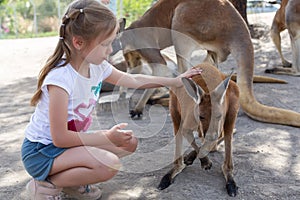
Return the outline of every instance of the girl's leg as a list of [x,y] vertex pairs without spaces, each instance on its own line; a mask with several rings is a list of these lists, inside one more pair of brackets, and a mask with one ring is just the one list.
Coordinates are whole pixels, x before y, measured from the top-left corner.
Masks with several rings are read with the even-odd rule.
[[110,179],[115,176],[118,171],[121,165],[120,161],[117,155],[105,150],[94,147],[81,146],[77,147],[71,148],[67,150],[55,159],[51,170],[49,176],[50,181],[55,185],[59,187],[69,187],[83,185],[91,184],[105,181]]
[[119,158],[130,154],[134,152],[137,146],[137,140],[134,136],[129,142],[120,147],[116,147],[113,143],[96,148],[97,147],[92,147],[84,146],[71,148],[67,150],[62,154],[55,159],[49,176],[50,181],[56,185],[60,187],[67,187],[83,185],[91,184],[105,181],[111,179],[118,171],[121,166]]

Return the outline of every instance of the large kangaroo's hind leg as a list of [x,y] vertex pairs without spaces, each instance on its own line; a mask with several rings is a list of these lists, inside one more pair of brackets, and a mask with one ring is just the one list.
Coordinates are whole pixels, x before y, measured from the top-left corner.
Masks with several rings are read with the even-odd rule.
[[276,68],[264,71],[267,73],[282,74],[288,75],[299,76],[300,76],[300,57],[299,59],[300,51],[300,10],[299,12],[297,8],[298,8],[300,7],[300,3],[296,1],[291,0],[287,5],[285,11],[285,21],[291,41],[292,53],[292,64],[291,68]]
[[[152,70],[152,75],[155,76],[164,76],[164,72],[161,66],[162,65],[166,65],[166,62],[161,54],[159,49],[144,49],[143,52],[143,59],[145,59],[151,68]],[[147,102],[152,95],[156,89],[155,88],[153,89],[146,89],[134,109],[130,110],[131,119],[132,117],[133,119],[136,115],[139,119],[142,116],[143,112],[143,110]]]
[[[285,18],[283,14],[278,10],[275,15],[273,20],[271,28],[270,33],[271,38],[280,56],[283,68],[284,67],[288,67],[289,69],[292,65],[290,62],[285,59],[282,53],[281,42],[281,38],[280,33],[286,29],[285,20]],[[284,8],[279,8],[282,9]]]
[[186,34],[180,32],[181,30],[181,26],[177,27],[175,24],[172,28],[173,28],[172,33],[172,39],[174,47],[176,54],[178,70],[178,73],[181,74],[193,66],[194,66],[191,62],[191,60],[192,54],[195,50],[200,49],[199,44],[190,36]]
[[292,55],[293,61],[292,69],[295,76],[300,76],[300,22],[299,20],[299,24],[294,24],[291,26],[290,27],[289,31],[290,33],[292,49]]

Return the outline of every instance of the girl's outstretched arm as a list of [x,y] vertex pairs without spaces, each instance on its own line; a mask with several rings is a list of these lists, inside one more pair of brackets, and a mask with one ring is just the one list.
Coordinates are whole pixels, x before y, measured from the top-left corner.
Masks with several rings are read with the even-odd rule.
[[201,74],[201,70],[195,68],[191,68],[189,69],[185,72],[174,78],[155,76],[139,74],[131,74],[123,72],[117,69],[113,68],[112,74],[105,80],[107,82],[118,86],[122,86],[130,88],[138,88],[142,89],[151,88],[161,87],[164,86],[169,87],[173,86],[178,87],[182,86],[181,77],[185,77],[189,78],[195,75],[200,74]]

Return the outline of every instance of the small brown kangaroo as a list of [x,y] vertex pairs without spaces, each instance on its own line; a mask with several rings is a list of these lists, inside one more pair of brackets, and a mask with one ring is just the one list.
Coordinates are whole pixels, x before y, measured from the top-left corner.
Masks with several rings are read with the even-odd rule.
[[[223,137],[225,144],[225,157],[222,169],[226,182],[227,193],[231,196],[236,196],[238,188],[233,178],[232,141],[233,131],[239,108],[239,89],[236,83],[229,79],[232,77],[226,77],[214,66],[208,63],[203,63],[195,67],[201,68],[203,70],[201,74],[193,77],[192,79],[182,78],[184,87],[170,89],[170,100],[169,107],[173,125],[176,145],[174,166],[162,179],[158,187],[160,189],[165,189],[172,183],[174,179],[187,165],[191,165],[196,158],[199,158],[201,162],[201,167],[207,170],[211,168],[212,163],[208,157],[209,152],[215,148],[220,138]],[[194,150],[183,159],[182,148],[183,136],[190,143]],[[198,147],[194,138],[193,131],[198,131],[199,138],[203,138],[202,146]]]
[[[231,3],[227,0],[160,0],[149,9],[142,17],[135,21],[120,34],[114,43],[118,43],[123,52],[124,56],[128,58],[127,54],[134,52],[149,64],[152,69],[152,75],[158,76],[162,74],[160,66],[167,64],[160,52],[161,50],[174,45],[177,58],[178,72],[181,73],[191,66],[191,59],[193,51],[201,48],[207,50],[207,56],[204,60],[216,66],[227,59],[230,53],[237,64],[237,84],[240,89],[240,97],[239,99],[241,107],[248,116],[259,121],[300,127],[300,114],[293,111],[264,105],[257,101],[254,95],[253,88],[254,66],[254,52],[249,30],[243,19]],[[154,89],[148,89],[133,110],[130,111],[131,118],[142,115],[144,107]],[[137,62],[128,63],[136,67],[139,63],[137,58]],[[125,26],[123,22],[120,27],[121,32]]]
[[[271,37],[279,53],[283,67],[277,67],[270,69],[265,70],[266,73],[281,74],[300,76],[300,0],[282,0],[280,7],[277,11],[274,17],[271,28]],[[292,50],[292,63],[291,63],[285,59],[282,53],[281,44],[281,38],[280,33],[287,29],[290,37]]]

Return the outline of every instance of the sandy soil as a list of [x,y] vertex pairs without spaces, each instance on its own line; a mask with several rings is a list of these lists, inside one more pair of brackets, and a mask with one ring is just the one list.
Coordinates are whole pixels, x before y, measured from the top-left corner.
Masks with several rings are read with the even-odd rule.
[[[106,129],[119,122],[129,122],[129,128],[133,129],[139,140],[138,150],[133,155],[123,159],[124,167],[112,180],[97,185],[103,190],[103,199],[108,200],[164,199],[168,200],[197,199],[244,199],[248,200],[259,199],[287,199],[300,199],[300,143],[299,128],[270,124],[255,121],[246,116],[244,112],[240,110],[236,124],[237,132],[234,136],[233,145],[234,173],[235,179],[239,187],[238,195],[234,198],[228,197],[225,187],[225,182],[221,170],[224,152],[223,144],[221,144],[218,151],[210,154],[213,164],[212,170],[206,171],[201,169],[199,161],[188,167],[178,176],[170,187],[162,191],[156,189],[162,176],[170,169],[172,161],[174,148],[172,125],[168,111],[165,107],[157,106],[147,106],[142,120],[131,120],[128,116],[128,103],[112,105],[112,112],[107,112],[100,108],[95,113],[93,129]],[[33,110],[29,105],[29,100],[36,86],[36,77],[42,65],[55,47],[57,37],[46,38],[11,40],[0,40],[0,94],[1,98],[0,105],[0,199],[4,200],[21,199],[26,199],[25,186],[30,178],[23,168],[20,158],[20,147],[24,137],[23,132]],[[289,109],[300,112],[300,85],[296,83],[300,78],[287,76],[273,76],[286,80],[289,84],[255,84],[254,91],[257,99],[264,104]],[[266,15],[253,15],[249,17],[249,22],[263,25],[262,32],[265,36],[253,42],[255,49],[255,74],[264,75],[263,71],[267,68],[280,63],[279,57],[269,37],[268,32],[273,14]],[[283,52],[287,58],[291,60],[290,44],[287,32],[283,32]],[[227,61],[221,65],[221,69],[228,72],[237,66],[230,56]]]

